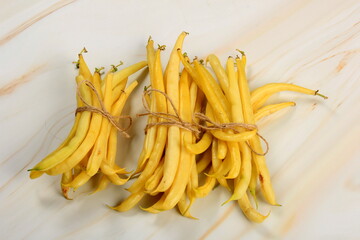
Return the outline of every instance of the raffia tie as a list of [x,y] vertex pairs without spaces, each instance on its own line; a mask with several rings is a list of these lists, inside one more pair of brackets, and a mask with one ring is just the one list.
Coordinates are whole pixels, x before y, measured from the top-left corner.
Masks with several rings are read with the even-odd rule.
[[[142,103],[147,113],[139,114],[136,116],[145,116],[150,115],[157,118],[166,120],[153,123],[148,123],[145,128],[145,134],[149,128],[156,126],[176,126],[180,128],[188,130],[194,133],[197,139],[199,139],[200,134],[205,131],[222,130],[231,130],[237,133],[241,133],[238,129],[239,127],[250,131],[259,129],[255,124],[239,123],[218,123],[213,121],[204,114],[202,113],[194,113],[193,118],[193,122],[187,122],[181,119],[177,110],[171,98],[164,92],[157,89],[149,89],[144,92],[142,98]],[[149,93],[154,92],[162,94],[167,100],[170,104],[174,112],[174,114],[158,112],[152,112],[146,101],[145,96],[151,94]],[[247,143],[252,152],[257,155],[263,156],[267,154],[269,150],[269,145],[265,138],[258,133],[256,133],[264,142],[266,145],[266,150],[263,154],[256,151]],[[198,124],[195,120],[196,119],[200,120]],[[209,123],[210,125],[205,124]]]
[[[107,111],[101,98],[98,92],[95,87],[91,82],[87,80],[84,80],[78,84],[77,89],[77,95],[84,104],[86,106],[78,107],[75,112],[75,115],[80,112],[88,111],[100,114],[105,118],[121,133],[127,138],[131,137],[130,136],[126,131],[132,126],[132,120],[131,116],[126,115],[124,116],[115,116],[111,115],[111,113]],[[98,103],[99,101],[100,108],[90,105],[83,97],[80,91],[80,88],[82,84],[86,84],[94,93],[96,96]],[[128,126],[124,128],[120,126],[119,119],[126,119],[130,120]]]

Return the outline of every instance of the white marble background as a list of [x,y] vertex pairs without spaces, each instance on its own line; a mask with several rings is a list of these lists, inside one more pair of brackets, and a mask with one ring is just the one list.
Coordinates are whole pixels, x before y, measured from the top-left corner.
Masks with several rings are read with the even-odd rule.
[[[360,4],[358,0],[227,0],[176,1],[74,0],[53,1],[39,0],[1,0],[0,5],[0,232],[1,239],[360,239],[360,172]],[[217,54],[224,60],[238,48],[245,50],[248,57],[251,88],[270,82],[289,82],[320,90],[330,98],[325,101],[315,97],[284,93],[278,95],[270,100],[276,103],[288,99],[298,102],[295,108],[284,110],[259,122],[262,133],[270,143],[271,148],[267,157],[275,190],[282,207],[271,207],[261,201],[260,212],[271,210],[271,216],[261,225],[248,222],[234,203],[220,206],[229,194],[219,187],[204,199],[199,199],[192,208],[192,214],[200,219],[196,221],[182,217],[174,210],[155,215],[144,212],[137,208],[125,213],[118,213],[106,208],[104,204],[115,204],[127,195],[120,187],[112,187],[97,194],[88,196],[86,190],[81,188],[72,202],[61,197],[59,190],[59,178],[46,176],[31,181],[26,170],[40,160],[63,139],[71,126],[75,104],[74,68],[71,63],[84,45],[90,51],[85,57],[91,67],[108,66],[122,60],[128,65],[145,58],[145,44],[150,34],[157,43],[171,45],[182,30],[190,32],[184,48],[190,55],[203,57],[212,52]],[[121,162],[130,169],[134,164],[142,138],[143,121],[138,120],[133,129],[131,142],[122,142]],[[139,101],[142,85],[129,102],[128,112],[133,115],[142,111]]]

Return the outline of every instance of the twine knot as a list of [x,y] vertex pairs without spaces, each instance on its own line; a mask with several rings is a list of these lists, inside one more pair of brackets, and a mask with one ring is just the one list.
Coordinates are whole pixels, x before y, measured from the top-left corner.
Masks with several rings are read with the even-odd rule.
[[[166,93],[157,89],[148,89],[144,91],[142,98],[142,102],[145,109],[146,113],[138,114],[139,117],[150,115],[157,118],[165,120],[166,121],[161,121],[153,123],[148,123],[145,128],[145,133],[146,133],[148,129],[152,127],[161,125],[170,126],[176,126],[180,128],[188,130],[194,133],[197,139],[198,138],[200,137],[201,131],[198,125],[197,124],[184,121],[180,118],[179,114],[173,102]],[[175,114],[156,112],[151,111],[151,110],[146,101],[145,96],[150,94],[152,92],[156,92],[162,94],[169,102],[174,111]]]
[[[131,116],[125,115],[127,116],[115,116],[111,115],[111,113],[107,111],[101,98],[93,83],[87,80],[83,80],[78,84],[77,89],[77,94],[80,99],[84,104],[86,106],[78,107],[75,112],[75,115],[80,112],[88,111],[100,114],[105,118],[121,133],[127,138],[131,137],[130,136],[126,131],[132,126],[132,120]],[[95,107],[91,105],[85,100],[80,91],[80,88],[82,84],[84,84],[90,88],[96,96],[98,103],[99,101],[100,108]],[[128,126],[124,128],[120,126],[119,119],[126,119],[130,120]]]

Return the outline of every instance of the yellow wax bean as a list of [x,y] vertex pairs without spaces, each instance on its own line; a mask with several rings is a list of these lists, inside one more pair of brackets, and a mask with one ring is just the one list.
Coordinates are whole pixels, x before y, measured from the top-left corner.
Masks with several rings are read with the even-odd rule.
[[292,91],[310,95],[317,95],[324,98],[325,99],[327,99],[327,97],[319,93],[318,90],[313,90],[292,84],[286,83],[270,83],[256,89],[252,92],[251,93],[251,100],[252,106],[255,111],[261,107],[266,102],[269,97],[276,93],[283,91]]
[[[190,177],[191,170],[191,166],[195,163],[195,155],[187,151],[186,147],[183,144],[181,145],[180,160],[179,164],[174,181],[169,190],[165,192],[165,200],[163,204],[163,209],[170,209],[174,207],[179,201],[181,197],[185,190],[188,181]],[[188,79],[186,70],[182,73],[186,75],[180,79],[179,88],[179,95],[181,100],[180,105],[180,116],[185,122],[190,122],[192,118],[192,114],[190,108],[190,96]],[[180,129],[180,138],[187,142],[192,142],[192,134],[189,130]]]
[[210,145],[212,141],[212,134],[208,132],[207,131],[197,143],[190,143],[184,142],[185,146],[187,149],[189,151],[194,154],[200,154],[206,151]]
[[218,158],[220,159],[224,159],[226,156],[228,151],[227,144],[226,142],[219,139],[218,140]]
[[[205,95],[208,101],[213,108],[216,114],[222,122],[228,123],[229,119],[226,113],[226,108],[223,103],[221,103],[214,91],[211,86],[207,83],[207,79],[203,71],[199,72],[187,62],[181,53],[181,49],[178,49],[178,53],[181,60],[186,70],[191,76],[194,81],[202,91]],[[196,65],[199,69],[199,63],[196,61],[194,61],[195,67]]]
[[[215,95],[217,100],[221,105],[225,112],[224,113],[220,115],[215,114],[218,119],[222,122],[225,123],[229,122],[229,118],[227,114],[228,112],[229,114],[229,103],[222,91],[220,87],[216,81],[206,68],[196,60],[194,60],[194,66],[200,77],[200,80],[203,81],[203,85],[205,85],[209,87],[211,91],[213,91]],[[216,110],[215,109],[210,100],[208,99],[214,110]],[[223,118],[223,114],[227,115],[227,117]]]
[[226,73],[225,70],[221,64],[220,61],[216,55],[212,54],[211,53],[208,57],[207,55],[206,61],[209,62],[211,66],[214,71],[222,89],[226,96],[227,94],[228,96],[228,91],[232,89],[230,88],[229,84],[229,81]]
[[[97,113],[92,113],[92,116],[89,128],[85,138],[80,145],[69,157],[65,159],[60,163],[47,171],[47,174],[51,175],[55,175],[60,174],[71,169],[83,159],[89,152],[93,146],[98,136],[100,131],[100,127],[103,119],[103,116]],[[100,104],[94,92],[92,92],[93,99],[92,103],[94,107],[100,107]],[[100,82],[100,75],[98,72],[94,72],[93,82]],[[94,84],[95,88],[97,92],[101,92],[98,84]]]
[[[176,174],[173,183],[169,189],[165,192],[159,201],[149,208],[145,209],[147,211],[152,211],[156,210],[161,211],[170,209],[174,207],[180,200],[185,190],[190,177],[191,167],[195,156],[188,151],[187,150],[184,145],[181,145],[180,160]],[[181,77],[179,85],[180,99],[183,101],[180,101],[179,114],[181,119],[185,121],[191,121],[191,112],[189,108],[190,104],[190,97],[188,81],[188,77]],[[180,129],[180,136],[184,141],[191,142],[192,140],[192,134],[189,130]],[[185,71],[182,73],[186,73]]]
[[[91,112],[83,112],[80,117],[76,131],[73,137],[69,140],[67,144],[60,149],[54,153],[49,155],[31,169],[29,170],[41,171],[45,171],[55,166],[60,163],[74,152],[78,147],[86,136],[87,132],[89,128],[91,117]],[[91,102],[91,93],[89,89],[85,84],[81,84],[80,91],[85,101]],[[81,75],[77,77],[77,82],[81,83],[84,79]]]
[[117,101],[121,95],[122,95],[128,80],[128,78],[126,78],[126,79],[122,81],[119,85],[114,88],[113,87],[112,95],[113,103]]
[[[236,59],[237,66],[238,70],[238,75],[240,94],[243,107],[243,112],[245,123],[255,124],[254,114],[253,113],[253,109],[251,105],[250,92],[247,81],[245,73],[245,66],[242,64],[240,59]],[[274,205],[278,205],[276,201],[275,196],[271,182],[270,176],[265,160],[264,156],[258,155],[253,153],[252,156],[258,170],[260,183],[261,185],[261,189],[265,198],[270,204]],[[259,136],[255,136],[249,140],[249,144],[254,151],[262,153],[263,152],[260,141]]]
[[[204,184],[194,189],[196,199],[197,198],[202,198],[208,195],[212,190],[215,187],[216,183],[216,178],[210,176],[207,176]],[[209,172],[209,175],[213,174],[214,173],[212,167]]]
[[231,190],[226,180],[223,176],[214,176],[214,174],[223,172],[222,171],[222,168],[223,164],[221,160],[217,158],[217,140],[215,139],[213,139],[211,155],[212,155],[212,163],[213,173],[210,175],[209,173],[208,175],[212,177],[216,177],[216,178],[220,185],[221,185],[227,189],[228,191],[232,191]]
[[192,82],[190,86],[190,107],[192,112],[195,112],[195,110],[197,99],[198,88],[195,82]]
[[143,197],[145,194],[145,193],[141,191],[139,192],[133,193],[130,195],[123,201],[118,205],[114,207],[112,207],[108,206],[112,209],[121,212],[127,211],[134,207]]
[[187,213],[195,201],[196,200],[196,196],[194,190],[195,189],[198,187],[198,176],[196,166],[196,162],[195,158],[196,157],[192,158],[193,162],[191,168],[190,178],[187,185],[186,189],[186,193],[189,199],[189,205],[187,211],[186,209]]
[[256,205],[256,208],[258,208],[258,201],[256,195],[256,189],[257,185],[258,173],[254,161],[251,161],[251,169],[252,167],[251,177],[248,188],[251,195],[252,195]]
[[[98,171],[100,167],[101,163],[105,158],[105,153],[107,148],[107,144],[108,130],[109,132],[111,126],[109,122],[109,121],[104,119],[101,124],[100,132],[97,138],[95,143],[87,165],[87,169],[86,170],[88,175],[91,176],[95,175]],[[112,85],[113,75],[111,72],[105,80],[104,108],[108,111],[110,110],[113,101],[112,98]]]
[[103,190],[106,189],[106,188],[110,182],[108,178],[106,177],[107,176],[102,174],[98,181],[96,189],[90,194],[94,194],[95,193]]
[[178,203],[178,208],[181,214],[186,217],[197,220],[197,218],[193,217],[189,212],[189,207],[187,203],[186,202],[186,194],[184,193],[181,198],[179,202]]
[[82,54],[81,53],[78,55],[79,59],[79,75],[82,75],[83,76],[85,80],[92,81],[92,75],[84,59]]
[[267,215],[266,216],[262,215],[254,209],[251,205],[249,200],[247,196],[247,194],[244,194],[242,198],[238,200],[238,203],[243,212],[248,219],[254,222],[259,223],[263,222],[269,215],[270,213]]
[[[81,112],[77,113],[79,114],[76,114],[74,123],[66,139],[59,145],[57,149],[56,149],[51,153],[46,157],[49,157],[53,155],[58,151],[68,144],[70,141],[74,136],[77,130],[78,124],[81,116]],[[30,178],[33,179],[40,177],[44,172],[42,171],[31,171],[30,174]],[[77,103],[77,107],[81,107],[84,106],[84,103],[83,103],[78,95],[76,95]],[[77,81],[80,81],[80,78],[76,78]],[[77,84],[80,84],[80,82],[77,82]],[[82,65],[84,62],[85,61],[82,61]]]
[[78,188],[88,182],[88,181],[91,177],[85,172],[87,171],[81,171],[71,182],[67,184],[63,184],[63,186],[68,187],[70,187],[76,190]]
[[64,184],[67,184],[71,182],[73,178],[73,175],[71,170],[68,171],[62,174],[61,185],[62,193],[65,198],[69,200],[70,200],[69,196],[68,195],[68,191],[71,189],[68,187],[64,186]]
[[[155,142],[157,130],[156,126],[153,127],[147,130],[144,141],[143,148],[138,160],[138,165],[136,170],[134,174],[136,174],[144,170],[145,164],[148,160],[152,151]],[[152,76],[154,69],[155,55],[155,51],[153,47],[153,41],[149,38],[149,43],[147,47],[147,56],[150,76]],[[157,111],[156,106],[155,93],[152,93],[149,98],[150,98],[150,104],[149,104],[151,112],[155,112]],[[148,124],[155,123],[157,122],[157,118],[150,116],[149,115],[147,122]]]
[[[128,190],[133,193],[140,191],[144,188],[144,185],[147,180],[153,173],[158,165],[159,161],[163,154],[163,151],[165,147],[167,135],[167,126],[157,126],[156,141],[153,146],[153,150],[148,161],[147,162],[145,167],[136,181],[132,184]],[[153,67],[154,69],[149,71],[151,74],[150,79],[152,87],[159,90],[163,92],[165,91],[162,71],[160,57],[160,48],[156,52],[154,65]],[[158,112],[167,112],[167,105],[165,97],[159,93],[153,92],[155,95],[156,106]],[[153,42],[154,41],[150,40],[147,45],[147,49],[153,48]]]
[[295,102],[283,102],[285,103],[274,104],[270,104],[272,105],[265,106],[261,108],[256,111],[254,116],[255,122],[256,122],[265,117],[284,108],[291,106],[295,106],[296,105]]
[[[241,198],[245,194],[249,184],[251,176],[251,152],[248,146],[242,140],[239,144],[241,155],[241,165],[240,172],[235,179],[234,184],[234,190],[232,195],[225,203],[233,200],[237,200]],[[231,104],[231,113],[233,122],[237,122],[241,123],[244,122],[244,116],[242,111],[243,107],[242,98],[241,100],[238,79],[235,72],[234,65],[234,60],[230,57],[227,62],[227,70],[230,88],[229,93],[229,100]]]
[[211,147],[209,147],[203,154],[199,160],[198,160],[196,164],[197,166],[197,170],[198,174],[202,172],[208,167],[211,162]]
[[[114,76],[113,80],[117,80],[112,83],[112,87],[114,88],[123,81],[125,80],[131,75],[135,73],[148,65],[147,62],[148,61],[142,61],[120,70],[115,73],[114,72]],[[102,86],[103,88],[106,86]]]
[[[180,154],[180,129],[176,126],[169,126],[167,134],[167,143],[165,148],[164,169],[163,176],[156,191],[162,192],[166,191],[171,185],[174,179],[179,162]],[[180,60],[177,53],[177,49],[182,47],[184,39],[187,34],[188,33],[182,32],[178,38],[171,53],[169,61],[167,65],[166,70],[164,77],[166,80],[166,93],[170,97],[175,109],[179,109],[179,80],[180,64]],[[171,114],[176,114],[170,103],[167,103],[167,112]]]
[[153,195],[155,195],[159,193],[159,191],[155,190],[159,184],[160,181],[163,175],[164,166],[164,162],[162,159],[154,172],[152,176],[149,177],[145,184],[145,191],[150,194]]

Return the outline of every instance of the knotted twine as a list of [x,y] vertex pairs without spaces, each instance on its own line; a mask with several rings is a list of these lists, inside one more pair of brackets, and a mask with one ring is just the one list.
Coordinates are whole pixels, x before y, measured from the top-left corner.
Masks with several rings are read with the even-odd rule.
[[[148,123],[145,128],[145,133],[146,133],[148,129],[152,127],[161,125],[172,126],[176,126],[180,128],[188,130],[194,133],[197,138],[198,138],[201,133],[197,124],[184,121],[180,118],[179,114],[173,102],[168,95],[164,92],[157,89],[148,89],[144,91],[142,98],[142,102],[145,109],[146,113],[138,114],[139,117],[150,115],[157,118],[167,120],[165,121],[158,122],[152,123]],[[151,92],[156,92],[162,94],[169,102],[175,114],[166,113],[158,112],[153,112],[148,105],[145,98],[146,95],[150,95]]]
[[[253,130],[259,130],[255,124],[239,123],[218,123],[213,121],[204,114],[202,113],[194,113],[193,117],[193,122],[187,122],[180,118],[178,111],[175,106],[171,98],[164,92],[160,90],[156,89],[148,89],[143,92],[142,98],[142,102],[145,109],[146,113],[138,114],[139,117],[146,116],[150,115],[156,118],[166,120],[153,123],[148,123],[145,128],[145,134],[149,128],[156,126],[176,126],[183,129],[190,131],[194,133],[197,139],[199,139],[200,134],[205,131],[224,130],[231,130],[237,133],[241,133],[237,128],[242,128],[250,131]],[[158,112],[152,112],[145,98],[146,95],[150,95],[151,92],[155,92],[160,94],[164,96],[170,104],[175,114],[168,113]],[[256,135],[262,139],[266,145],[266,151],[262,153],[256,151],[246,142],[249,147],[253,153],[257,155],[264,156],[268,153],[269,149],[269,145],[265,138],[257,132]],[[200,119],[199,123],[196,122],[195,119]],[[210,125],[205,124],[209,123]]]
[[[77,89],[77,95],[82,102],[83,102],[85,106],[78,107],[75,112],[75,115],[80,112],[88,111],[100,114],[105,118],[121,133],[127,138],[131,137],[130,136],[126,131],[132,126],[132,120],[131,116],[126,115],[124,116],[115,116],[111,115],[111,113],[107,111],[101,98],[98,92],[95,87],[91,82],[87,80],[83,80],[78,84]],[[80,88],[82,84],[84,84],[90,88],[96,96],[96,98],[100,106],[100,108],[91,105],[85,100],[80,91]],[[128,126],[124,128],[120,126],[119,119],[126,119],[130,120]]]

